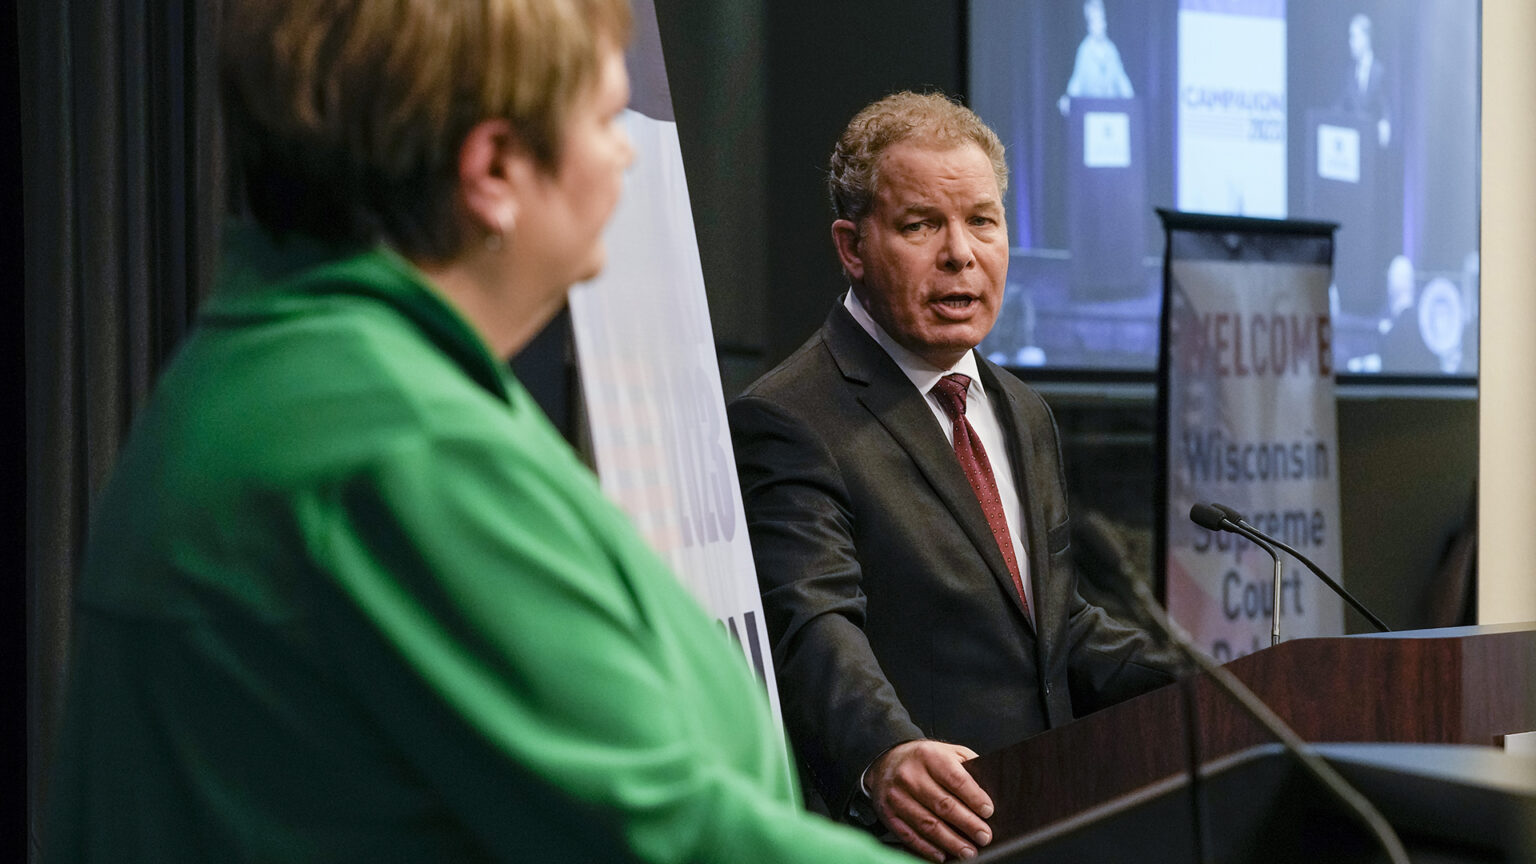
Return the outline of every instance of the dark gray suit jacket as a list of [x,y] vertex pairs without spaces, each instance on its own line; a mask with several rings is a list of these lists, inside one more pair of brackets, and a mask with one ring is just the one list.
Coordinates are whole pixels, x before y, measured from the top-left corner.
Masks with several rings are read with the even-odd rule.
[[1070,558],[1067,502],[1054,420],[1041,397],[1014,376],[981,359],[981,380],[1001,421],[1021,496],[1038,634],[1029,623],[978,502],[930,406],[887,353],[838,305],[819,333],[730,404],[729,415],[750,534],[773,648],[784,715],[795,748],[833,815],[845,815],[862,771],[880,753],[902,741],[933,737],[987,753],[1090,711],[1172,681],[1176,661],[1140,632],[1118,624],[1079,595]]
[[1378,55],[1373,61],[1367,76],[1367,87],[1362,91],[1359,86],[1355,63],[1349,63],[1347,79],[1337,105],[1338,110],[1375,122],[1384,118],[1391,122],[1391,109],[1385,70]]

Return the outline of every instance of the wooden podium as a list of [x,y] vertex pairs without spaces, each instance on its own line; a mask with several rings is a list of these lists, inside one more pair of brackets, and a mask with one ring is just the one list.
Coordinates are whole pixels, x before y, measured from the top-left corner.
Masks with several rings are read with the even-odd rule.
[[[1308,742],[1394,742],[1502,746],[1504,735],[1536,730],[1536,623],[1327,638],[1297,639],[1232,661],[1225,666],[1263,700]],[[1272,736],[1208,679],[1199,676],[1138,697],[968,762],[965,766],[992,797],[997,810],[989,821],[999,842],[1027,835],[1127,796],[1145,795],[1186,774],[1193,756],[1204,767],[1273,741]],[[1197,735],[1187,736],[1185,687],[1192,687]]]

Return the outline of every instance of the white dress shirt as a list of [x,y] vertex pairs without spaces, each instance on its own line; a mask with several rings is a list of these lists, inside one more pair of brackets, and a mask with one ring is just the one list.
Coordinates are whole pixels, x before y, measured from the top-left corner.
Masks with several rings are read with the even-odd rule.
[[1022,511],[1018,487],[1002,427],[982,385],[974,351],[967,351],[953,367],[945,369],[938,368],[896,342],[870,315],[851,290],[845,294],[844,305],[859,325],[887,352],[926,400],[946,439],[953,445],[953,425],[933,389],[941,378],[952,373],[964,374],[970,379],[965,415],[980,438],[993,474],[1002,504],[1032,623],[1035,605],[1029,574],[1029,567],[1022,540]]

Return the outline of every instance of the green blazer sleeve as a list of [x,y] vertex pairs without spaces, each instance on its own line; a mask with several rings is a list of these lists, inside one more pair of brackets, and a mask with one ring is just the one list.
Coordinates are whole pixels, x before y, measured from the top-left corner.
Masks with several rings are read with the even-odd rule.
[[799,751],[833,814],[846,814],[864,770],[877,756],[899,743],[927,737],[912,719],[880,665],[866,633],[868,599],[863,590],[864,573],[855,545],[853,503],[833,453],[813,428],[769,400],[747,396],[732,402],[729,413],[740,477],[786,722]]
[[400,769],[424,776],[489,848],[508,860],[781,861],[886,861],[896,857],[875,842],[800,810],[764,693],[738,652],[584,478],[466,439],[407,446],[333,490],[318,537],[339,584],[330,642],[339,671],[409,762]]

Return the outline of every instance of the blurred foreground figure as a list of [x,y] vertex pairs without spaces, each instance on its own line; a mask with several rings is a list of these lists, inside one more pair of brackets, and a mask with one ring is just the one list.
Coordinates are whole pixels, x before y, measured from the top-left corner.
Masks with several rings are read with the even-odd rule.
[[222,57],[228,130],[255,221],[231,231],[221,284],[136,425],[96,510],[79,593],[75,662],[43,839],[46,861],[562,861],[882,861],[894,856],[871,839],[802,812],[781,735],[745,659],[657,559],[508,372],[505,361],[560,309],[570,283],[596,275],[605,260],[601,237],[633,153],[619,118],[629,98],[622,53],[631,22],[624,0],[233,0]]

